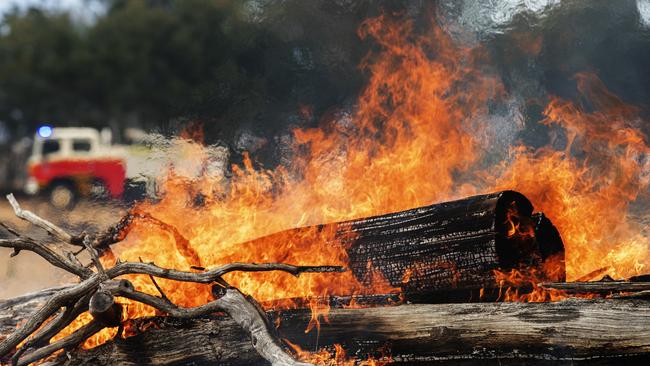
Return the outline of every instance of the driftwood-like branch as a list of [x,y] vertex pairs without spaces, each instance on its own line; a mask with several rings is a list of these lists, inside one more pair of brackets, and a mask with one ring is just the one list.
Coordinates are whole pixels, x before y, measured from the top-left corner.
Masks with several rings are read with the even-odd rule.
[[80,284],[61,290],[48,299],[49,300],[29,318],[26,323],[5,339],[0,344],[0,356],[3,356],[12,350],[22,341],[28,337],[38,329],[47,319],[53,315],[62,307],[74,302],[96,288],[99,284],[99,275],[94,275]]
[[[647,364],[650,347],[650,302],[637,300],[591,300],[570,299],[553,303],[476,303],[454,304],[420,304],[361,309],[331,309],[328,323],[322,322],[320,333],[305,334],[304,330],[311,318],[310,312],[303,310],[287,310],[271,315],[281,319],[278,330],[279,336],[304,349],[311,349],[341,344],[344,349],[354,351],[361,355],[381,356],[377,349],[387,346],[393,361],[389,364],[420,365],[580,365]],[[69,360],[61,359],[61,363],[67,366],[147,365],[152,366],[188,364],[199,365],[270,365],[255,350],[233,318],[213,315],[207,318],[192,318],[183,320],[174,318],[157,319],[158,326],[130,338],[108,343],[91,350],[75,352]],[[180,343],[184,346],[183,353],[176,348]]]
[[199,316],[211,314],[218,311],[222,311],[226,313],[243,329],[250,334],[253,348],[266,360],[274,366],[306,366],[311,364],[296,361],[284,351],[268,322],[267,317],[255,300],[242,294],[237,288],[224,288],[219,292],[212,290],[217,299],[202,306],[191,308],[179,308],[168,300],[160,298],[131,289],[125,288],[118,292],[121,296],[149,305],[170,315],[177,318],[194,318]]
[[47,346],[52,338],[67,326],[82,313],[88,310],[88,304],[90,296],[86,295],[77,301],[74,305],[66,307],[64,311],[59,313],[54,319],[50,321],[36,333],[26,341],[12,357],[12,363],[17,364],[23,353],[33,348],[41,348]]
[[224,290],[223,296],[215,300],[226,313],[228,313],[238,325],[251,334],[252,345],[260,355],[274,366],[307,366],[312,364],[296,361],[284,351],[278,340],[273,334],[266,315],[261,309],[258,304],[249,298],[245,297],[239,290],[230,288]]
[[[20,342],[26,341],[20,349],[16,350],[12,359],[12,364],[27,364],[43,358],[60,349],[76,345],[101,329],[120,325],[122,308],[115,300],[115,296],[121,296],[144,303],[176,317],[191,317],[205,315],[219,311],[224,311],[234,318],[239,325],[251,335],[256,351],[275,366],[302,366],[307,364],[296,361],[282,349],[258,304],[251,298],[246,297],[234,288],[228,288],[222,295],[210,303],[193,308],[180,308],[165,297],[159,298],[135,290],[128,280],[112,280],[122,275],[133,274],[149,275],[155,284],[154,276],[173,280],[206,284],[213,283],[224,283],[220,276],[235,271],[283,271],[297,276],[306,272],[342,272],[344,268],[337,266],[297,266],[281,263],[233,263],[197,273],[161,268],[152,263],[119,262],[111,268],[105,268],[99,259],[98,246],[107,245],[122,239],[123,226],[99,235],[84,234],[75,237],[48,221],[21,207],[12,195],[6,196],[17,216],[43,229],[64,243],[83,246],[89,252],[96,272],[82,266],[70,252],[67,256],[61,255],[42,244],[21,234],[5,225],[8,231],[19,237],[12,240],[0,240],[0,246],[14,248],[14,255],[23,250],[33,251],[52,264],[78,276],[82,281],[77,284],[63,288],[56,292],[20,327],[0,342],[0,359],[15,350]],[[47,345],[50,339],[87,309],[95,320],[58,342]],[[123,220],[118,225],[126,225],[130,220]]]
[[[9,352],[39,328],[48,318],[56,313],[61,307],[70,302],[94,291],[99,287],[103,276],[96,274],[77,285],[62,290],[54,295],[20,328],[10,335],[0,343],[0,356],[4,355]],[[162,311],[178,317],[189,317],[203,315],[222,310],[227,311],[219,306],[219,302],[212,302],[195,308],[185,309],[180,308],[162,299],[139,292],[120,289],[117,294],[157,308]],[[113,272],[109,268],[106,272],[110,279],[121,275],[139,273],[173,279],[176,275],[184,281],[203,283],[208,283],[205,279],[205,273],[197,273],[166,270],[150,264],[124,262],[117,265],[120,270]],[[313,272],[318,270],[319,266],[309,266],[305,267],[282,264],[234,264],[221,267],[208,274],[213,276],[217,274],[224,274],[234,271],[263,271],[280,270],[297,275],[303,272]],[[324,271],[330,272],[334,269],[341,271],[338,267],[324,266]],[[257,333],[261,332],[261,328],[254,328]],[[269,332],[267,338],[274,338]],[[165,273],[171,273],[168,278]],[[269,353],[275,354],[274,350]],[[277,365],[284,365],[282,362]],[[153,266],[156,270],[152,271]]]
[[191,282],[207,284],[214,282],[227,273],[237,271],[249,272],[282,271],[298,276],[302,273],[315,273],[344,272],[346,269],[340,266],[298,266],[280,263],[265,263],[261,264],[249,263],[230,263],[201,273],[174,270],[159,267],[152,263],[122,262],[107,270],[107,274],[109,278],[114,278],[126,274],[144,274],[167,279],[185,282]]
[[34,252],[56,267],[63,269],[81,278],[87,278],[94,273],[90,270],[81,266],[78,262],[74,262],[69,258],[62,256],[46,246],[30,238],[22,236],[14,239],[0,239],[0,247],[12,248],[14,251],[13,255],[17,254],[22,250],[26,250]]
[[28,365],[49,356],[59,350],[75,346],[79,344],[104,328],[104,325],[94,321],[92,321],[71,334],[71,335],[65,337],[58,341],[38,349],[31,353],[29,353],[15,362],[16,365],[21,366]]
[[51,235],[65,243],[78,245],[80,244],[77,239],[58,226],[49,221],[42,218],[28,210],[22,209],[20,205],[13,195],[9,193],[6,197],[13,209],[16,216],[43,229]]

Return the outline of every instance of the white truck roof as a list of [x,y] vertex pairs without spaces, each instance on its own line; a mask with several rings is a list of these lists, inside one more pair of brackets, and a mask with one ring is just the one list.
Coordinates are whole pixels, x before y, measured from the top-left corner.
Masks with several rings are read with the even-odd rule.
[[99,131],[93,128],[85,127],[56,127],[52,129],[52,133],[50,137],[45,138],[41,136],[37,132],[36,137],[39,139],[53,139],[51,138],[60,139],[81,138],[98,139],[100,134]]

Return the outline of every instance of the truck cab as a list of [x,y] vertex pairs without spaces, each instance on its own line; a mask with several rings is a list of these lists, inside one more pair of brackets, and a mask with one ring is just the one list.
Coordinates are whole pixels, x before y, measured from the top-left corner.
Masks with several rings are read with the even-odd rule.
[[110,198],[117,198],[123,194],[126,169],[124,159],[112,151],[110,131],[106,130],[101,132],[92,128],[75,128],[61,127],[53,128],[43,125],[35,135],[32,152],[28,162],[28,177],[24,191],[29,194],[45,194],[51,204],[55,207],[62,209],[72,209],[80,197]]

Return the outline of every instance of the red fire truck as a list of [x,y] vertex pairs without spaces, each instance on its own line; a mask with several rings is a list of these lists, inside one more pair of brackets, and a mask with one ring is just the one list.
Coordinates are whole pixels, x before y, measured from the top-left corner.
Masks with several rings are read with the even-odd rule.
[[117,198],[123,194],[126,175],[126,160],[119,150],[111,145],[110,133],[106,130],[101,132],[92,128],[53,128],[45,126],[39,129],[35,136],[32,152],[28,162],[28,177],[25,188],[26,193],[30,194],[45,193],[52,205],[58,208],[67,209],[72,208],[80,197]]
[[[173,149],[177,145],[161,143],[160,138],[135,129],[125,129],[124,136],[132,145],[119,145],[113,144],[110,130],[99,131],[92,128],[52,127],[42,126],[35,135],[31,154],[27,163],[27,174],[24,191],[29,195],[43,194],[53,206],[62,209],[69,209],[75,206],[78,200],[85,197],[101,199],[116,198],[129,202],[148,197],[158,197],[157,177],[169,167],[174,166],[176,174],[183,174],[190,178],[204,175],[224,177],[228,159],[228,152],[226,148],[213,146],[206,149],[209,156],[207,160],[197,161],[184,155],[184,149]],[[180,140],[175,143],[182,145],[184,140]]]

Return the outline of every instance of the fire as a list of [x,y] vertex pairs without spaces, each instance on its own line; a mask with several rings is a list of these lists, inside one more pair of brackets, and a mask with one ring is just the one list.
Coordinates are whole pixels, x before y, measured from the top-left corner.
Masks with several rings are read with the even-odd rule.
[[390,364],[392,361],[389,356],[383,356],[378,359],[370,357],[368,359],[361,361],[357,361],[350,359],[341,345],[335,343],[333,351],[322,349],[317,352],[309,352],[304,350],[299,346],[285,339],[284,341],[291,347],[301,361],[307,362],[319,365],[330,366],[381,366]]
[[[489,73],[485,51],[460,47],[438,28],[415,32],[411,21],[396,21],[387,15],[365,21],[359,29],[359,37],[377,42],[378,47],[365,58],[360,69],[369,76],[354,112],[323,122],[321,128],[293,130],[294,161],[274,169],[254,169],[254,162],[246,156],[243,166],[233,166],[231,178],[206,174],[202,168],[209,156],[207,148],[190,140],[176,139],[177,150],[184,152],[188,162],[173,167],[161,181],[161,201],[143,202],[133,209],[176,229],[177,234],[146,219],[136,220],[123,244],[114,247],[116,257],[128,261],[152,261],[161,266],[185,270],[195,266],[208,268],[231,262],[284,262],[300,265],[347,265],[345,246],[335,240],[334,232],[313,228],[300,231],[299,235],[275,235],[253,247],[248,241],[287,229],[392,212],[481,192],[512,189],[522,192],[557,225],[565,243],[567,280],[574,280],[599,268],[608,267],[607,274],[617,279],[641,273],[650,261],[647,236],[628,214],[629,205],[648,187],[648,146],[641,131],[635,127],[640,120],[640,109],[629,106],[607,90],[594,74],[578,74],[575,82],[590,104],[588,108],[554,97],[546,106],[544,123],[565,146],[558,149],[557,141],[540,148],[513,146],[507,159],[485,167],[491,134],[486,117],[489,103],[501,101],[507,96],[498,78]],[[270,307],[295,307],[292,298],[312,298],[338,294],[386,293],[396,291],[378,277],[371,286],[362,285],[351,273],[302,275],[299,279],[283,273],[230,273],[225,280]],[[198,306],[211,300],[208,286],[162,280],[158,282],[170,300],[182,306]],[[127,303],[125,319],[153,315],[154,310],[144,305]],[[156,295],[158,291],[146,276],[130,276],[137,289]],[[527,226],[515,221],[515,206],[509,216],[512,235],[530,235]],[[528,301],[550,301],[563,294],[534,292]],[[111,336],[103,332],[85,345],[92,346]],[[499,275],[504,284],[521,274],[509,273]],[[319,308],[312,325],[326,312]],[[404,273],[404,281],[408,282],[411,273]],[[502,299],[513,298],[512,294],[504,293]],[[76,327],[89,320],[81,317]],[[198,167],[201,174],[190,173]]]
[[318,299],[311,299],[309,305],[312,315],[307,327],[307,329],[305,329],[305,333],[309,333],[313,328],[317,329],[318,334],[320,334],[320,330],[321,324],[320,318],[322,317],[325,322],[329,322],[328,313],[329,315],[330,305],[321,301],[318,301]]
[[[561,266],[559,265],[560,258],[555,257],[551,257],[544,262],[540,268],[531,267],[531,268],[512,269],[506,272],[498,270],[493,271],[498,285],[498,292],[497,301],[515,302],[552,302],[562,300],[568,297],[593,298],[599,297],[594,294],[587,294],[569,295],[564,291],[540,286],[540,283],[546,282],[557,277]],[[483,288],[480,295],[483,299]]]
[[535,203],[536,208],[549,216],[560,232],[565,243],[567,280],[574,280],[598,268],[609,267],[607,274],[614,278],[625,278],[642,273],[650,260],[648,253],[648,239],[642,230],[642,226],[629,217],[628,210],[631,204],[648,186],[648,155],[649,149],[642,131],[633,127],[641,121],[639,110],[626,104],[609,92],[595,75],[579,73],[576,77],[578,88],[596,111],[588,112],[582,107],[557,98],[551,100],[543,114],[547,117],[541,122],[549,126],[562,128],[566,135],[566,145],[563,150],[555,150],[548,146],[535,150],[520,145],[512,149],[510,158],[499,166],[500,175],[489,175],[496,183],[494,188],[508,188],[520,191]]
[[514,200],[506,209],[506,219],[504,223],[506,224],[507,230],[506,234],[508,238],[513,238],[524,239],[531,238],[535,236],[534,230],[534,226],[530,219],[523,221],[525,219],[519,215],[519,210]]

